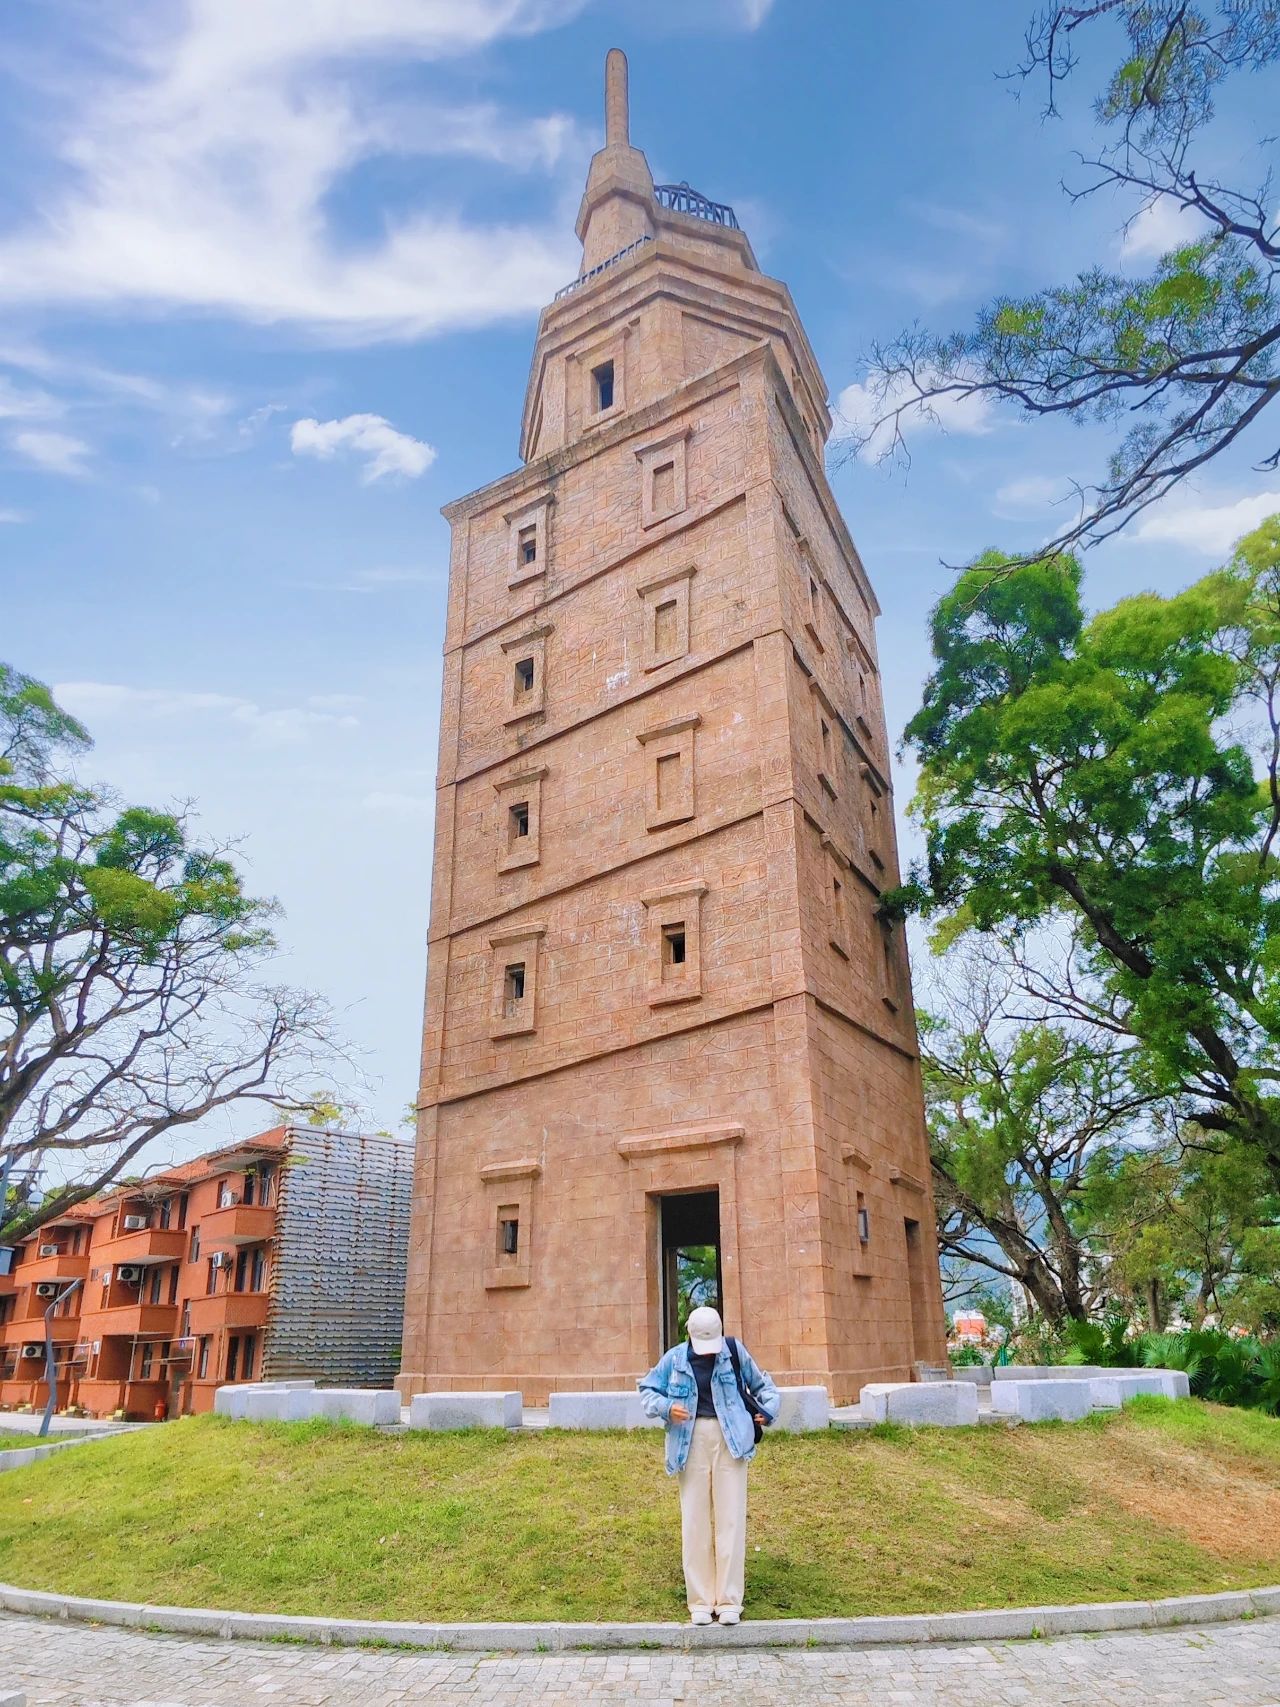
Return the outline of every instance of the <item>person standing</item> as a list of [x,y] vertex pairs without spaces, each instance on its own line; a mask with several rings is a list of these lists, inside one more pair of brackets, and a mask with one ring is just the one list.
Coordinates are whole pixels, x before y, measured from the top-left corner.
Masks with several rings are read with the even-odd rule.
[[672,1347],[638,1384],[643,1411],[666,1425],[666,1473],[679,1477],[683,1565],[689,1611],[693,1625],[736,1624],[740,1619],[745,1587],[747,1466],[756,1448],[756,1425],[765,1426],[776,1418],[780,1404],[778,1389],[739,1342],[726,1339],[718,1311],[700,1306],[687,1319],[688,1340]]

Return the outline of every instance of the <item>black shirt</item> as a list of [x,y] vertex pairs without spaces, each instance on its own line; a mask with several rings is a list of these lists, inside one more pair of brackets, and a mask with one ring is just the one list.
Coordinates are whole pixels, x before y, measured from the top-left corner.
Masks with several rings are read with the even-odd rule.
[[700,1354],[689,1351],[690,1362],[697,1385],[697,1405],[695,1414],[696,1418],[715,1418],[716,1414],[712,1397],[712,1374],[718,1353]]

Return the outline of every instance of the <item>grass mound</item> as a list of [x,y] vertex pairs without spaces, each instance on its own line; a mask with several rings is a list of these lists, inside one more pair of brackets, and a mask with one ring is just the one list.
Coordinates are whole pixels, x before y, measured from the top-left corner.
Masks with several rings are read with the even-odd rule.
[[[204,1417],[112,1439],[0,1476],[0,1578],[23,1586],[120,1599],[290,1613],[414,1619],[659,1619],[683,1616],[677,1493],[662,1471],[659,1439],[650,1434],[386,1435],[329,1423],[247,1425]],[[1280,1581],[1280,1420],[1199,1403],[1151,1400],[1080,1425],[768,1436],[752,1468],[747,1577],[749,1613],[755,1617],[881,1614],[1202,1593]]]

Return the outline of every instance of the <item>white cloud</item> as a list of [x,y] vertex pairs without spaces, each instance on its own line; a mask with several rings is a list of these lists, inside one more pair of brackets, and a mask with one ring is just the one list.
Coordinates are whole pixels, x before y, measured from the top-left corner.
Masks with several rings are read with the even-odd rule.
[[26,460],[45,471],[72,477],[82,477],[87,474],[86,460],[92,453],[91,447],[81,439],[62,432],[34,429],[16,432],[11,439],[12,447]]
[[334,708],[318,703],[326,696],[318,696],[300,706],[266,707],[248,698],[212,692],[138,688],[116,683],[76,681],[56,684],[54,694],[61,704],[88,723],[115,721],[169,724],[197,719],[204,726],[214,719],[243,729],[254,745],[273,747],[300,744],[319,728],[355,728],[359,723],[348,707]]
[[[845,387],[834,403],[835,439],[846,439],[867,432],[871,435],[858,451],[859,459],[873,463],[892,448],[893,429],[883,418],[898,406],[904,408],[899,425],[904,439],[930,431],[941,431],[966,435],[983,435],[993,430],[993,406],[988,396],[943,396],[926,404],[915,401],[917,388],[904,378],[882,395],[869,386],[859,382]],[[929,383],[928,375],[922,375],[923,383]]]
[[113,73],[71,78],[51,123],[59,125],[57,187],[38,199],[38,219],[0,240],[0,302],[93,303],[222,312],[262,323],[288,321],[349,342],[477,325],[539,307],[572,272],[577,254],[570,230],[560,225],[473,226],[448,206],[386,213],[381,238],[358,242],[343,235],[332,213],[334,191],[364,162],[392,155],[461,154],[544,172],[566,152],[574,127],[559,115],[506,114],[483,106],[451,108],[426,96],[412,108],[381,99],[375,71],[460,54],[553,26],[580,11],[587,0],[297,0],[193,0],[180,11],[151,0],[126,10],[116,39],[93,38]]
[[750,30],[755,30],[761,25],[772,9],[775,0],[739,0],[741,16],[744,24]]
[[1010,519],[1019,519],[1044,512],[1048,508],[1066,503],[1075,495],[1075,488],[1070,480],[1063,477],[1027,476],[1008,481],[997,489],[993,503],[993,512],[998,516]]
[[1161,197],[1142,209],[1127,225],[1121,237],[1120,250],[1121,258],[1127,260],[1144,260],[1157,259],[1167,253],[1197,239],[1207,228],[1203,220],[1170,197]]
[[418,478],[434,463],[438,452],[431,445],[395,429],[382,416],[363,413],[324,422],[311,418],[296,420],[291,431],[291,449],[295,455],[309,455],[327,461],[340,451],[350,451],[366,460],[361,483],[368,484],[387,477]]
[[1172,497],[1146,513],[1137,526],[1119,537],[1134,543],[1171,543],[1218,560],[1225,559],[1240,536],[1256,527],[1266,518],[1280,512],[1280,490],[1270,490],[1232,500],[1207,497],[1198,501],[1179,488]]

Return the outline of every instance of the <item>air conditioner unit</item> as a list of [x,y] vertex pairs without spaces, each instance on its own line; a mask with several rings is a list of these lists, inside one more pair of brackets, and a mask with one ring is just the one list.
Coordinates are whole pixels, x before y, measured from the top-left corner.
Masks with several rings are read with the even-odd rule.
[[39,1244],[38,1251],[38,1258],[58,1257],[61,1253],[59,1246],[54,1243]]
[[213,1254],[211,1259],[213,1267],[218,1269],[223,1268],[230,1267],[232,1263],[232,1253],[224,1251],[220,1251]]
[[130,1286],[139,1286],[144,1278],[144,1269],[142,1265],[136,1264],[124,1264],[117,1267],[117,1278],[123,1283]]
[[230,1190],[224,1189],[219,1196],[218,1205],[220,1209],[238,1205],[241,1201],[240,1194]]
[[56,1296],[58,1291],[58,1285],[54,1282],[46,1282],[42,1283],[38,1283],[35,1289],[36,1296],[40,1298],[51,1298]]
[[147,1217],[143,1215],[126,1215],[123,1220],[123,1227],[125,1232],[133,1232],[145,1230],[147,1226]]
[[33,1360],[43,1358],[45,1351],[44,1345],[37,1343],[29,1343],[23,1345],[21,1354],[23,1359]]

